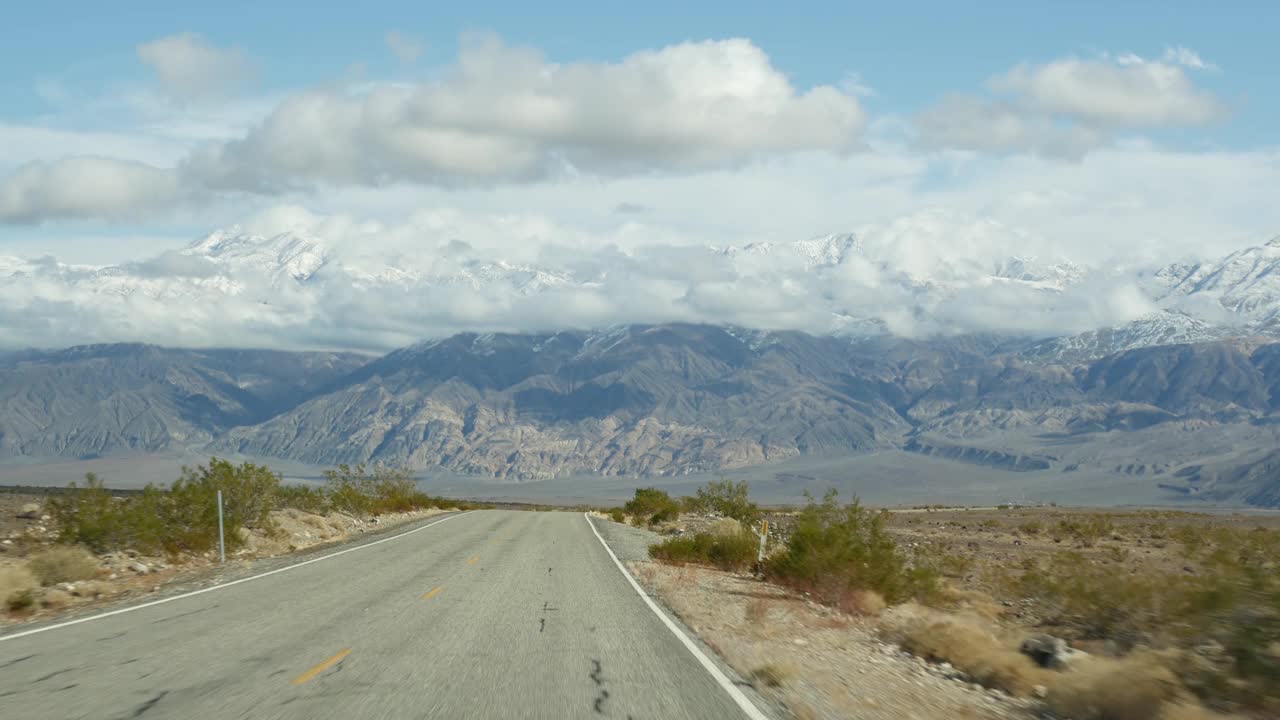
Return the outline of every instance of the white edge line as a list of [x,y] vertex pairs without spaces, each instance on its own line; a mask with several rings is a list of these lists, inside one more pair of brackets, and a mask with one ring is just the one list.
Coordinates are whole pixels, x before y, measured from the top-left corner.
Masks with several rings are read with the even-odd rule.
[[584,517],[595,535],[610,557],[635,591],[644,601],[649,608],[695,657],[700,663],[751,720],[770,720],[752,702],[716,665],[657,605],[641,587],[611,549],[596,528],[588,513],[584,513]]
[[1,642],[130,612],[226,588],[281,573],[400,538],[429,528],[465,514],[464,512],[451,515],[399,534],[342,550],[255,575],[181,594],[127,607],[33,629],[0,636]]

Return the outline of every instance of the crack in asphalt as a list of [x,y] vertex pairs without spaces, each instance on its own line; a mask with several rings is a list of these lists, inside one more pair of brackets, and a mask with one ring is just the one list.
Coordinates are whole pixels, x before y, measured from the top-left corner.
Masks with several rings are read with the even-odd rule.
[[146,701],[136,709],[130,717],[135,718],[139,717],[150,710],[170,692],[166,690],[167,691],[162,691],[154,697]]
[[220,605],[216,603],[213,605],[178,614],[153,621],[153,624],[158,624],[204,612],[218,608]]
[[0,668],[8,667],[33,658],[37,656],[37,654],[31,654],[0,664]]
[[52,678],[56,676],[77,670],[79,667],[73,667],[55,671],[37,679],[33,682],[41,682]]

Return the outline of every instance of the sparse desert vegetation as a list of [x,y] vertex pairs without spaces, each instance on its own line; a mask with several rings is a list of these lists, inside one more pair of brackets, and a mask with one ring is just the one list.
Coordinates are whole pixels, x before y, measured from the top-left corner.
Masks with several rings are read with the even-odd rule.
[[[1031,700],[1060,717],[1082,720],[1164,720],[1234,716],[1269,719],[1280,711],[1280,518],[1264,515],[1212,515],[1160,510],[1109,511],[1006,507],[976,511],[930,508],[923,512],[878,512],[828,496],[799,510],[765,511],[778,535],[771,534],[769,555],[756,577],[740,574],[751,565],[718,562],[716,537],[708,530],[715,521],[689,516],[677,523],[697,530],[667,529],[675,535],[652,547],[651,556],[660,562],[733,570],[744,581],[788,597],[829,606],[853,623],[872,623],[879,636],[920,657],[956,670],[965,680]],[[744,610],[755,624],[775,621],[772,605],[757,601]]]
[[23,532],[10,531],[0,542],[0,599],[11,614],[25,615],[42,606],[51,609],[120,592],[143,582],[151,590],[160,579],[153,574],[217,559],[218,525],[216,494],[222,491],[226,550],[237,557],[277,554],[346,536],[352,531],[376,525],[381,515],[404,515],[431,509],[471,508],[476,505],[435,498],[419,492],[408,472],[383,467],[341,466],[329,472],[324,487],[286,485],[270,468],[252,463],[234,464],[214,457],[207,464],[185,469],[170,487],[149,486],[138,492],[120,493],[106,488],[99,478],[89,473],[84,483],[45,496],[43,503],[22,502],[13,513]]

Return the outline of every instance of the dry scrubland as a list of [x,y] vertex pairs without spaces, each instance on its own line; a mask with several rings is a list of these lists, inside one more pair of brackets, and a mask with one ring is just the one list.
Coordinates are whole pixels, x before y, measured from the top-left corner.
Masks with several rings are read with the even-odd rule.
[[327,473],[324,487],[287,486],[268,468],[248,463],[237,465],[215,458],[206,465],[188,469],[168,488],[149,486],[141,492],[118,493],[106,488],[91,473],[83,484],[45,495],[0,493],[0,623],[44,618],[68,607],[156,591],[166,583],[208,571],[218,561],[216,493],[222,490],[228,560],[273,556],[348,537],[378,527],[468,505],[429,496],[419,492],[407,472],[392,469],[341,466]]
[[[874,511],[830,496],[799,510],[762,512],[747,499],[745,486],[714,482],[693,498],[673,499],[646,488],[611,519],[649,527],[669,537],[649,550],[654,562],[635,565],[636,574],[739,670],[801,717],[1057,717],[1081,720],[1186,720],[1231,717],[1280,718],[1280,518],[1273,515],[1213,515],[1163,511],[1116,511],[1005,507],[985,510]],[[755,565],[757,537],[745,528],[763,516],[771,520],[770,552],[763,564]]]

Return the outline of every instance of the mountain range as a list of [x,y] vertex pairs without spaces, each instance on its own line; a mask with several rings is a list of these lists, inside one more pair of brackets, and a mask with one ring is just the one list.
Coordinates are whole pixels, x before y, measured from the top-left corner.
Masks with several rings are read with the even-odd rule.
[[606,331],[515,334],[462,334],[414,345],[375,358],[343,353],[169,349],[144,345],[108,345],[0,355],[0,456],[15,459],[123,456],[181,450],[294,460],[317,465],[371,461],[520,481],[584,475],[671,476],[774,464],[809,457],[829,458],[892,451],[975,467],[1012,489],[1026,476],[1139,478],[1171,499],[1200,498],[1219,502],[1276,505],[1280,500],[1280,344],[1243,339],[1138,348],[1083,362],[1044,361],[999,337],[983,336],[917,341],[889,337],[853,338],[685,324],[620,326]]
[[[301,233],[259,237],[232,230],[145,262],[96,268],[0,257],[0,289],[36,290],[88,327],[98,319],[143,327],[149,318],[130,315],[156,306],[203,327],[252,325],[272,337],[305,328],[309,339],[361,337],[360,352],[182,348],[148,344],[85,344],[61,350],[8,349],[0,353],[0,457],[12,462],[190,452],[286,459],[311,464],[378,462],[512,480],[594,476],[675,476],[889,452],[980,470],[1012,489],[1025,482],[1138,482],[1160,497],[1277,506],[1280,496],[1280,239],[1209,261],[1171,264],[1152,270],[1104,270],[1017,257],[993,263],[943,262],[869,246],[850,234],[797,242],[686,249],[674,260],[618,251],[557,263],[492,261],[455,242],[444,256],[350,256]],[[583,298],[658,277],[684,282],[683,307],[744,304],[762,311],[783,296],[801,297],[807,316],[779,312],[779,318],[821,319],[816,330],[751,329],[727,322],[636,322],[573,330]],[[438,333],[436,338],[379,352],[433,315],[421,302],[448,303],[460,298],[508,297],[510,313],[538,307],[565,314],[546,331]],[[973,318],[1004,308],[1079,322],[1076,332],[1045,332],[1030,324],[971,323]],[[1123,323],[1095,325],[1074,309],[1119,287],[1131,301]],[[640,316],[661,299],[651,287],[629,296]]]

